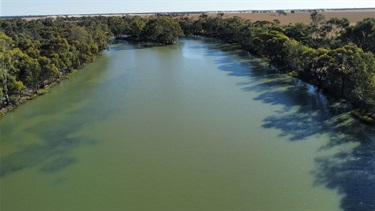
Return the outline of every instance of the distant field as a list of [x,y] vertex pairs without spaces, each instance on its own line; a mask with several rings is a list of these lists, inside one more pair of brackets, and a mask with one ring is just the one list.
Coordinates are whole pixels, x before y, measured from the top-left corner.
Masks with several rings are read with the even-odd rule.
[[[224,12],[223,18],[230,18],[236,16],[247,19],[249,19],[253,22],[263,20],[272,21],[277,19],[283,24],[293,24],[299,22],[306,23],[310,23],[310,13],[308,12],[297,11],[293,15],[290,11],[286,11],[288,15],[280,15],[275,12],[261,13],[241,12],[237,12]],[[320,13],[325,16],[326,20],[334,17],[341,18],[346,18],[353,24],[366,18],[375,18],[375,10],[327,10]],[[156,15],[149,13],[143,14],[108,14],[76,15],[66,15],[70,17],[95,16],[120,16],[131,15],[129,16],[138,15],[143,17]],[[191,13],[186,17],[198,18],[201,13],[195,13]],[[44,17],[26,17],[23,19],[30,20],[44,18],[47,16],[42,16]],[[208,12],[207,15],[214,17],[218,16],[218,12]],[[48,16],[48,17],[55,18],[59,16]]]
[[[306,23],[310,23],[311,19],[310,18],[310,12],[297,12],[293,14],[289,12],[285,15],[279,15],[275,12],[271,13],[249,13],[231,12],[224,14],[223,18],[230,18],[236,16],[251,20],[253,22],[261,20],[273,21],[273,20],[277,19],[283,24],[289,24],[289,23],[293,24],[299,22]],[[321,12],[327,20],[334,17],[341,18],[347,18],[352,24],[362,20],[365,18],[375,18],[375,10],[326,10],[328,11]],[[200,14],[190,14],[189,17],[198,17]],[[217,16],[217,13],[209,13],[208,16]]]

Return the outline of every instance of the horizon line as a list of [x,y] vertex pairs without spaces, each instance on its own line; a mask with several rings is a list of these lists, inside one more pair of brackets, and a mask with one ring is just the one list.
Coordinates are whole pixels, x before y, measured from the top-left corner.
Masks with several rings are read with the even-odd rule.
[[83,16],[98,15],[108,15],[119,14],[117,15],[126,14],[156,14],[185,13],[202,13],[223,12],[242,12],[263,11],[276,11],[280,10],[293,11],[291,10],[298,11],[320,10],[374,10],[374,19],[375,17],[375,7],[348,8],[319,8],[297,9],[263,9],[241,10],[217,10],[185,11],[181,11],[159,12],[156,11],[152,12],[128,12],[120,13],[122,12],[107,13],[109,12],[103,13],[76,13],[64,14],[60,14],[28,15],[5,15],[7,16],[0,15],[0,18],[15,18],[20,17],[18,18],[27,17],[38,17],[59,16],[70,16],[79,15]]

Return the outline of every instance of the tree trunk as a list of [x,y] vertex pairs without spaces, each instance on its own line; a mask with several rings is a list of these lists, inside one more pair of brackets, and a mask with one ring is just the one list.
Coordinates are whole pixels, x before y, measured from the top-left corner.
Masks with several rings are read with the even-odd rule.
[[7,105],[10,105],[10,101],[9,96],[6,92],[5,97]]
[[341,89],[341,97],[344,97],[345,93],[345,81],[347,80],[343,79],[342,78]]
[[365,107],[367,103],[367,98],[365,94],[362,94],[362,103],[361,108],[365,108]]

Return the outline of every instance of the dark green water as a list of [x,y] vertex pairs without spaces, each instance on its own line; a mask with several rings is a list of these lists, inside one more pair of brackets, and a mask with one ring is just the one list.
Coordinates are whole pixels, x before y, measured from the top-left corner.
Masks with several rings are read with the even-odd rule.
[[313,87],[271,69],[262,61],[236,49],[232,45],[200,39],[185,39],[175,46],[152,47],[139,44],[114,44],[108,53],[70,79],[53,88],[51,92],[21,106],[1,120],[0,143],[0,210],[239,210],[375,210],[375,136],[374,128],[362,125],[350,118],[347,107],[316,92]]

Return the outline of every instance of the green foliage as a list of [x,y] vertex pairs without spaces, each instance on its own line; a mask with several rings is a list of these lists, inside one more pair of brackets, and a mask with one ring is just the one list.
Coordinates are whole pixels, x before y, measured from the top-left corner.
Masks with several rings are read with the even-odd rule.
[[312,76],[313,76],[311,81],[320,88],[326,88],[329,84],[328,85],[329,81],[328,78],[330,73],[329,72],[333,59],[331,55],[329,50],[322,48],[317,49],[317,50],[310,48],[309,48],[302,53],[302,57],[304,58],[303,68],[304,72],[308,72],[312,74]]
[[[212,30],[219,29],[220,31],[219,35],[225,40],[229,42],[240,42],[241,40],[241,34],[242,30],[245,25],[246,21],[243,19],[239,17],[235,16],[236,17],[226,19],[221,22],[223,23],[219,26],[210,26],[213,24],[206,24],[207,26],[203,25],[204,28],[208,26],[210,28],[208,30],[210,34],[213,34]],[[208,21],[212,23],[216,23],[215,21],[208,19]]]
[[361,48],[365,51],[370,51],[375,54],[375,18],[369,18],[367,19],[362,20],[364,21],[359,22],[354,26],[347,28],[345,32],[343,34],[343,40],[344,40],[348,43],[352,42]]
[[167,16],[159,16],[154,19],[149,20],[144,28],[142,32],[142,39],[165,44],[172,44],[176,42],[177,42],[178,38],[184,35],[182,30],[178,22]]
[[[137,16],[120,18],[121,17],[111,17],[107,20],[109,28],[114,35],[116,39],[122,39],[140,41],[150,41],[163,44],[171,44],[176,43],[179,37],[184,36],[183,30],[181,28],[179,23],[182,23],[182,20],[178,21],[173,19],[169,16],[163,16],[159,15],[156,17],[147,18],[142,18]],[[185,29],[190,28],[192,25],[185,25]],[[183,22],[187,24],[187,22]],[[100,48],[97,49],[100,50]]]
[[145,20],[144,20],[139,17],[135,17],[130,20],[130,29],[129,34],[133,40],[140,40],[143,29],[146,25],[146,24]]
[[114,35],[115,37],[119,37],[122,35],[126,34],[130,32],[130,27],[128,23],[122,18],[120,17],[116,17],[117,16],[113,17],[109,17],[108,20],[108,24],[109,28]]
[[283,10],[277,10],[276,13],[278,13],[280,15],[287,15],[287,13]]
[[292,39],[289,39],[284,45],[286,53],[285,54],[285,60],[288,61],[286,67],[284,68],[293,73],[292,75],[298,75],[300,71],[302,71],[305,69],[306,65],[305,60],[307,55],[304,53],[310,50],[310,48],[304,45],[303,45],[297,41]]
[[179,24],[181,29],[182,29],[185,36],[189,36],[193,35],[195,31],[194,30],[194,23],[195,23],[192,19],[185,17],[186,18],[181,18],[177,20]]
[[375,115],[372,113],[365,110],[360,110],[359,109],[352,111],[352,113],[351,114],[360,121],[364,123],[372,125],[375,124]]
[[292,38],[305,45],[308,45],[309,41],[310,43],[311,36],[313,32],[313,27],[312,27],[309,25],[302,23],[297,23],[294,25],[290,25],[285,28],[285,33],[288,37]]
[[310,17],[312,22],[310,23],[313,25],[317,25],[326,18],[321,14],[320,14],[318,10],[313,10],[311,11],[310,12]]
[[29,21],[18,19],[0,20],[0,107],[16,105],[25,94],[35,93],[46,85],[55,82],[62,76],[66,74],[88,62],[92,62],[102,51],[107,48],[109,40],[109,33],[108,26],[100,22],[95,20],[88,23],[85,19],[80,21],[67,21],[59,18],[55,20],[49,18]]
[[282,33],[278,31],[271,30],[260,34],[259,37],[262,41],[263,47],[261,50],[262,54],[264,54],[270,61],[276,65],[281,67],[281,66],[285,65],[284,62],[286,52],[284,47],[286,43],[289,39],[287,36]]

